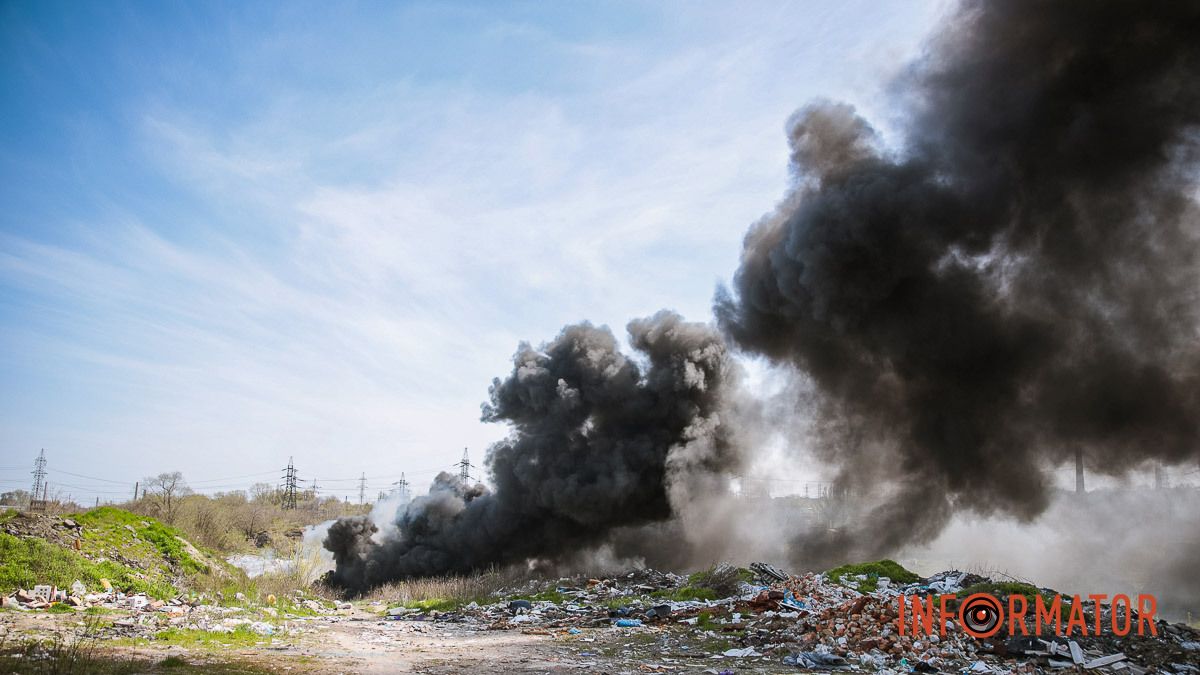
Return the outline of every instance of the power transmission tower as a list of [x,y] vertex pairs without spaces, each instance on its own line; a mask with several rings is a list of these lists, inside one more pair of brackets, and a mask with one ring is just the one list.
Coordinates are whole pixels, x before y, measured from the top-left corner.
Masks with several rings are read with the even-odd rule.
[[404,500],[409,499],[409,483],[406,479],[404,473],[402,472],[400,480],[393,483],[395,492]]
[[289,463],[285,470],[282,506],[283,510],[296,509],[297,476],[292,457],[289,457]]
[[462,460],[456,464],[459,468],[459,476],[462,480],[467,481],[471,480],[470,471],[471,468],[475,468],[469,463],[468,449],[464,447],[464,451]]
[[365,489],[366,485],[365,472],[361,474],[359,484],[359,504],[361,505],[365,503]]
[[30,511],[45,511],[46,499],[45,495],[48,490],[48,483],[46,480],[46,462],[44,449],[43,448],[35,461],[35,468],[33,472],[34,480],[30,503]]

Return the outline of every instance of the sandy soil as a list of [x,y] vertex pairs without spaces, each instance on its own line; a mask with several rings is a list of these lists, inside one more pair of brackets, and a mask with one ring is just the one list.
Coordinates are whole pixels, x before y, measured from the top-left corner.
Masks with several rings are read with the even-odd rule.
[[[796,672],[774,659],[715,659],[716,646],[691,642],[681,636],[682,631],[653,627],[622,629],[609,627],[585,628],[576,635],[563,630],[489,630],[479,625],[406,621],[383,621],[376,615],[357,609],[350,614],[289,621],[290,632],[257,646],[238,648],[184,648],[176,645],[120,646],[101,641],[98,646],[118,657],[131,654],[153,663],[173,655],[193,664],[236,664],[288,675],[315,673],[426,673],[442,675],[460,673],[717,673],[728,668],[739,673],[766,672]],[[79,631],[82,616],[8,611],[0,613],[0,634],[7,633],[9,640]]]
[[594,660],[574,658],[567,652],[563,643],[548,635],[530,635],[519,632],[478,630],[462,625],[421,622],[379,621],[374,617],[354,616],[332,623],[319,619],[313,622],[312,632],[303,636],[295,647],[280,655],[317,657],[311,664],[322,672],[377,673],[525,673],[583,672],[597,665]]

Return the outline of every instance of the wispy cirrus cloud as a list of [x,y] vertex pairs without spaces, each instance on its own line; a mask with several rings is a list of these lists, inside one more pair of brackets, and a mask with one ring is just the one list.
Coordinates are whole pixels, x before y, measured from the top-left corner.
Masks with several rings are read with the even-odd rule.
[[[938,9],[862,5],[786,6],[752,13],[704,5],[623,33],[579,35],[578,29],[545,21],[472,13],[471,30],[483,53],[511,57],[512,72],[454,53],[429,75],[420,64],[440,58],[436,35],[423,45],[355,45],[344,54],[331,49],[318,29],[295,30],[288,17],[237,28],[226,66],[235,76],[218,86],[204,65],[205,45],[192,45],[196,78],[110,101],[112,118],[132,140],[124,149],[142,177],[108,177],[122,187],[46,238],[27,227],[8,227],[0,237],[4,371],[12,376],[4,394],[3,448],[17,458],[45,445],[70,466],[102,458],[102,475],[139,475],[176,467],[198,477],[274,468],[294,454],[307,475],[341,475],[369,465],[403,469],[453,461],[464,444],[478,451],[505,431],[477,422],[490,377],[503,373],[518,341],[548,339],[566,322],[587,319],[622,330],[625,320],[669,306],[694,319],[707,319],[714,284],[734,269],[744,229],[780,196],[787,177],[782,125],[790,111],[815,93],[846,91],[868,108],[900,52],[911,51]],[[281,65],[292,52],[301,61],[325,57],[308,83]],[[413,15],[445,31],[435,6]],[[874,26],[853,25],[866,12],[886,12]],[[357,61],[374,54],[395,68]],[[347,75],[330,87],[330,73]]]

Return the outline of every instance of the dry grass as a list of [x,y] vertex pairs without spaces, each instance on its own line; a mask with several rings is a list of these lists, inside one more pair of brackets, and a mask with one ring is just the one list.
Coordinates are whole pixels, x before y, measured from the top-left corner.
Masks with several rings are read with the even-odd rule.
[[376,588],[360,597],[364,600],[396,604],[437,603],[447,605],[467,604],[471,602],[492,602],[499,593],[529,583],[529,571],[520,567],[510,567],[502,569],[495,569],[471,575],[421,578],[393,582]]

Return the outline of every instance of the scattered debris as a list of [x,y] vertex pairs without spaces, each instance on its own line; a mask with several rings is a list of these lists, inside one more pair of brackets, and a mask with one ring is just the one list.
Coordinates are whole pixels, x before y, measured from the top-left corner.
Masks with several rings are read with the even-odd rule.
[[[1158,636],[1117,636],[1109,632],[1079,636],[1036,635],[1030,622],[1028,634],[1009,635],[1003,629],[990,639],[975,639],[951,620],[944,635],[899,635],[897,599],[959,592],[992,581],[978,575],[951,570],[921,579],[901,568],[894,574],[831,579],[823,574],[789,575],[771,565],[755,563],[742,579],[758,579],[757,585],[740,580],[729,597],[684,599],[702,574],[729,575],[721,566],[689,578],[647,569],[607,579],[560,579],[551,594],[533,586],[518,588],[490,604],[475,603],[448,611],[388,610],[389,617],[405,621],[463,623],[487,630],[513,630],[590,641],[587,629],[638,628],[649,632],[664,653],[697,655],[688,645],[725,643],[706,658],[764,659],[806,670],[836,670],[896,673],[956,673],[988,675],[1046,672],[1068,668],[1081,672],[1144,675],[1153,672],[1200,675],[1190,670],[1200,657],[1192,645],[1200,640],[1200,632],[1183,624],[1159,623]],[[1085,612],[1089,626],[1094,622],[1090,601]],[[1107,626],[1110,609],[1102,604],[1102,618]]]
[[[823,574],[790,575],[766,564],[754,564],[749,571],[722,565],[689,577],[643,569],[608,578],[563,578],[549,591],[541,581],[506,590],[487,603],[482,600],[444,610],[377,605],[377,622],[399,621],[416,633],[426,631],[430,623],[453,623],[470,630],[516,630],[573,642],[582,659],[596,649],[597,640],[615,645],[652,643],[657,657],[640,669],[655,672],[728,672],[700,666],[708,659],[753,660],[758,664],[812,671],[846,671],[892,673],[956,673],[964,675],[1030,674],[1067,671],[1111,675],[1200,675],[1200,631],[1181,623],[1156,622],[1156,636],[1118,635],[1105,631],[1061,636],[1037,633],[1029,616],[1024,631],[1009,635],[1007,625],[990,639],[975,639],[953,622],[929,635],[900,634],[897,621],[899,601],[963,591],[990,580],[953,570],[905,583],[902,575],[840,575],[836,581]],[[241,606],[221,607],[213,599],[189,596],[160,600],[141,594],[125,594],[108,584],[90,589],[78,580],[65,590],[46,585],[17,590],[0,599],[4,606],[30,612],[60,605],[79,611],[96,606],[130,613],[112,624],[116,635],[150,635],[171,626],[221,633],[248,630],[265,639],[303,629],[286,607],[296,607],[322,621],[362,620],[345,616],[355,611],[350,603],[321,603],[298,594],[289,606],[278,597],[254,607],[241,593],[234,597]],[[1084,609],[1087,625],[1111,625],[1112,608],[1087,602]],[[696,585],[702,578],[728,588],[716,598],[711,587]],[[618,647],[621,653],[634,654],[630,647]]]

